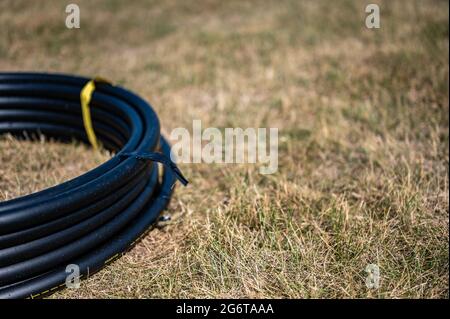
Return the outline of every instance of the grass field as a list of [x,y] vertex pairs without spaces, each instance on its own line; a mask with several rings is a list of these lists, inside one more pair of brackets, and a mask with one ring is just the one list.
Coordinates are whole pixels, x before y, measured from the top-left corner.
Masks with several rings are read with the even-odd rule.
[[[140,94],[155,107],[166,135],[177,127],[191,128],[193,119],[201,119],[203,127],[279,127],[279,171],[272,175],[260,175],[256,164],[182,164],[181,169],[192,183],[186,188],[178,187],[167,213],[173,216],[171,222],[150,232],[135,248],[105,269],[82,282],[80,289],[64,290],[51,296],[58,298],[237,297],[266,298],[449,298],[449,292],[449,39],[448,1],[189,1],[75,1],[81,8],[81,29],[68,30],[65,26],[65,1],[20,1],[2,0],[0,4],[0,70],[54,71],[92,76],[101,75]],[[6,136],[0,138],[0,200],[9,199],[45,188],[81,174],[108,159],[109,153],[97,153],[82,145],[63,145],[53,142],[20,142]],[[379,3],[381,11],[381,29],[365,28],[365,6],[372,2]],[[380,267],[381,280],[379,289],[367,289],[365,267],[372,262]]]

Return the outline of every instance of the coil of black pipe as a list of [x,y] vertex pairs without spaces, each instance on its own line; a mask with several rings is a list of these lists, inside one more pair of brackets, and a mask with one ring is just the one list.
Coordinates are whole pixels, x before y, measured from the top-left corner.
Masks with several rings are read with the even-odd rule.
[[[90,107],[94,131],[104,147],[114,153],[113,157],[98,167],[76,178],[44,190],[0,203],[0,298],[22,298],[43,296],[64,286],[68,275],[65,268],[69,265],[78,265],[81,277],[93,273],[131,247],[156,221],[169,202],[177,175],[176,171],[158,163],[127,155],[156,152],[169,156],[169,146],[161,135],[158,117],[150,105],[138,96],[123,88],[103,83],[98,83],[90,101]],[[0,135],[7,133],[20,137],[43,135],[62,141],[79,140],[88,143],[88,139],[84,128],[80,103],[80,92],[90,79],[62,74],[28,73],[0,73]]]

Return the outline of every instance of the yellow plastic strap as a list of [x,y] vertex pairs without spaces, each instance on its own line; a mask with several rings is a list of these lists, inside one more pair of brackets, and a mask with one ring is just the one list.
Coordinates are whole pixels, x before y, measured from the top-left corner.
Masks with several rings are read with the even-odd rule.
[[98,150],[99,145],[93,128],[91,114],[89,105],[94,91],[95,91],[95,83],[105,83],[110,84],[110,82],[104,79],[99,77],[95,77],[95,78],[91,80],[85,85],[81,91],[80,96],[84,126],[89,140],[94,149]]

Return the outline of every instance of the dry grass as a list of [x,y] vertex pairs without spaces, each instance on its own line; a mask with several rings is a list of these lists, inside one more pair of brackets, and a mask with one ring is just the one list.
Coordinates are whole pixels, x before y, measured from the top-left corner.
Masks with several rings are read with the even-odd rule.
[[[280,127],[280,172],[270,176],[259,175],[257,166],[190,164],[181,167],[192,183],[188,188],[178,188],[168,211],[174,220],[164,228],[154,230],[128,254],[83,283],[81,289],[61,291],[53,296],[60,298],[160,297],[194,297],[383,298],[448,298],[449,260],[449,188],[448,1],[374,1],[381,5],[381,30],[367,30],[364,25],[366,1],[199,1],[188,2],[178,1],[75,1],[81,6],[81,30],[65,30],[64,1],[6,1],[0,2],[0,70],[42,70],[104,76],[137,92],[152,103],[160,116],[164,133],[176,127],[191,127],[193,119],[201,119],[204,127]],[[0,141],[0,201],[44,188],[79,174],[106,159],[108,154],[95,154],[83,146],[20,142],[4,137]],[[381,267],[381,287],[373,291],[365,287],[365,269],[370,262]]]

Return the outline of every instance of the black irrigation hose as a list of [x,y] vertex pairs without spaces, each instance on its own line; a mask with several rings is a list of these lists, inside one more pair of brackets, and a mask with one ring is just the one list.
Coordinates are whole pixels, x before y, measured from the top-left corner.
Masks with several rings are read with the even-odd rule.
[[[170,200],[175,179],[179,178],[183,183],[187,182],[168,158],[170,150],[168,144],[160,135],[159,121],[151,106],[134,94],[122,88],[98,82],[90,103],[94,131],[104,147],[116,153],[112,158],[98,167],[74,179],[39,192],[0,203],[0,298],[21,298],[42,296],[64,286],[67,277],[66,266],[73,263],[79,266],[81,276],[86,276],[98,270],[132,246],[157,219]],[[21,137],[30,137],[41,134],[64,141],[76,139],[89,143],[83,124],[80,105],[80,92],[89,79],[65,75],[24,73],[0,73],[0,134],[8,133]],[[165,164],[160,172],[155,161]]]

